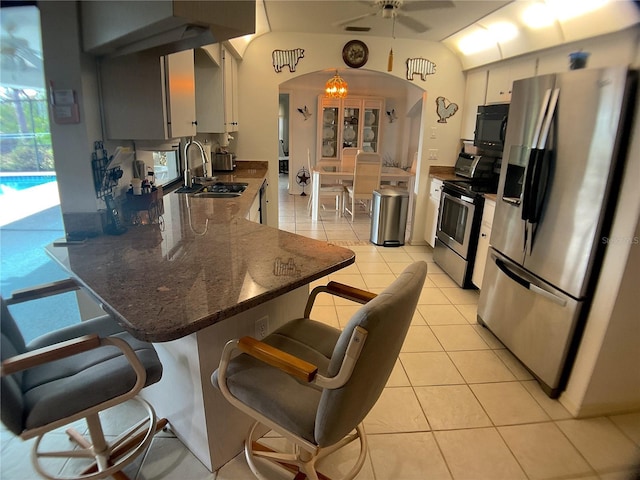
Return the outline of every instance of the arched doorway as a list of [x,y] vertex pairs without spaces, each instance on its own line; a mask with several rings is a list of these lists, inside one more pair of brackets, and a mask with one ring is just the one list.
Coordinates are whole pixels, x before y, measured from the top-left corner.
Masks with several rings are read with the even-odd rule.
[[[375,71],[348,69],[339,73],[349,83],[349,96],[380,97],[384,99],[384,117],[381,124],[382,140],[380,151],[384,163],[404,168],[410,168],[414,153],[420,148],[421,108],[424,90],[412,83],[394,76]],[[325,84],[332,74],[333,70],[325,70],[299,76],[280,84],[280,91],[289,95],[289,124],[288,140],[290,193],[300,193],[301,189],[297,186],[293,175],[307,162],[307,148],[311,153],[311,161],[314,162],[318,136],[318,97],[323,94]],[[306,109],[312,116],[306,116],[298,110]]]

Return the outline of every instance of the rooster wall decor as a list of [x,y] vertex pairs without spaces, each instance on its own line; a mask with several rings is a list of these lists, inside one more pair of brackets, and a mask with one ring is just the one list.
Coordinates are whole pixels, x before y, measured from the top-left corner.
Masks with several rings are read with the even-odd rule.
[[306,105],[302,108],[297,108],[297,111],[303,115],[305,122],[311,115]]
[[447,123],[447,119],[454,115],[457,111],[459,107],[456,103],[449,102],[447,106],[447,98],[440,96],[436,98],[436,111],[439,118],[438,123]]

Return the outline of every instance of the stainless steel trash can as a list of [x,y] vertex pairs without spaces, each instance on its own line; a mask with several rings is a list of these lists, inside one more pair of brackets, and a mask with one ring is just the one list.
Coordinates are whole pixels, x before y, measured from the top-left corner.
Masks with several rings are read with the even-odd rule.
[[383,188],[373,192],[371,231],[370,240],[374,244],[388,247],[404,245],[406,225],[408,212],[409,193],[406,189],[392,188]]

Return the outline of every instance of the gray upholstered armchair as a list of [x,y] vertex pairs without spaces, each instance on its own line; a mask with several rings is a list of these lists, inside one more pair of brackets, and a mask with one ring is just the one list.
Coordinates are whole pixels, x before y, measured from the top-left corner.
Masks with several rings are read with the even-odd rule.
[[[162,374],[162,366],[152,345],[138,340],[122,330],[110,316],[104,316],[69,326],[37,338],[26,344],[8,307],[13,304],[77,289],[78,285],[70,279],[15,293],[6,300],[0,297],[1,309],[0,313],[2,370],[1,387],[1,420],[8,429],[25,440],[37,437],[32,451],[32,462],[37,472],[45,478],[97,479],[112,476],[119,479],[127,479],[121,470],[147,449],[156,431],[166,425],[166,420],[157,421],[153,407],[136,395],[142,388],[158,381]],[[110,443],[105,440],[98,413],[130,399],[135,399],[142,404],[146,413],[142,420]],[[79,445],[79,449],[53,452],[44,450],[41,441],[46,433],[84,418],[87,422],[90,440],[71,428],[66,430],[69,437]],[[94,462],[89,467],[85,461],[80,472],[60,474],[59,470],[59,458],[88,458]],[[48,461],[58,462],[54,472]]]
[[[416,262],[405,269],[393,283],[378,295],[333,282],[312,291],[303,318],[292,320],[260,341],[247,337],[229,342],[225,347],[218,370],[213,374],[212,381],[230,403],[256,420],[246,439],[245,452],[250,468],[259,479],[263,478],[256,465],[255,457],[272,461],[295,472],[303,472],[310,480],[317,480],[316,461],[359,438],[360,455],[345,479],[353,479],[363,466],[366,454],[366,439],[361,423],[379,397],[393,368],[412,318],[426,277],[427,265],[423,262]],[[353,316],[342,332],[309,318],[315,297],[322,291],[364,304]],[[266,430],[261,424],[280,434],[295,445],[295,453],[281,453],[270,450],[255,439]]]

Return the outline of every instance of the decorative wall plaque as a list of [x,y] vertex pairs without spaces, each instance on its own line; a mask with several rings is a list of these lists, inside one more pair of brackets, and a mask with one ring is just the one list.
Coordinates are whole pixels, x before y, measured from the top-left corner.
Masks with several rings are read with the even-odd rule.
[[288,66],[290,72],[295,72],[298,63],[300,59],[304,57],[304,49],[298,48],[290,50],[274,50],[272,53],[272,62],[276,73],[280,73],[284,66]]
[[436,98],[436,111],[439,118],[438,123],[447,123],[446,119],[452,116],[457,112],[459,106],[455,103],[449,102],[445,97],[440,96]]
[[421,80],[425,81],[427,75],[436,74],[436,64],[435,64],[429,60],[422,58],[408,58],[406,62],[407,68],[407,80],[413,81],[414,74],[420,74]]

